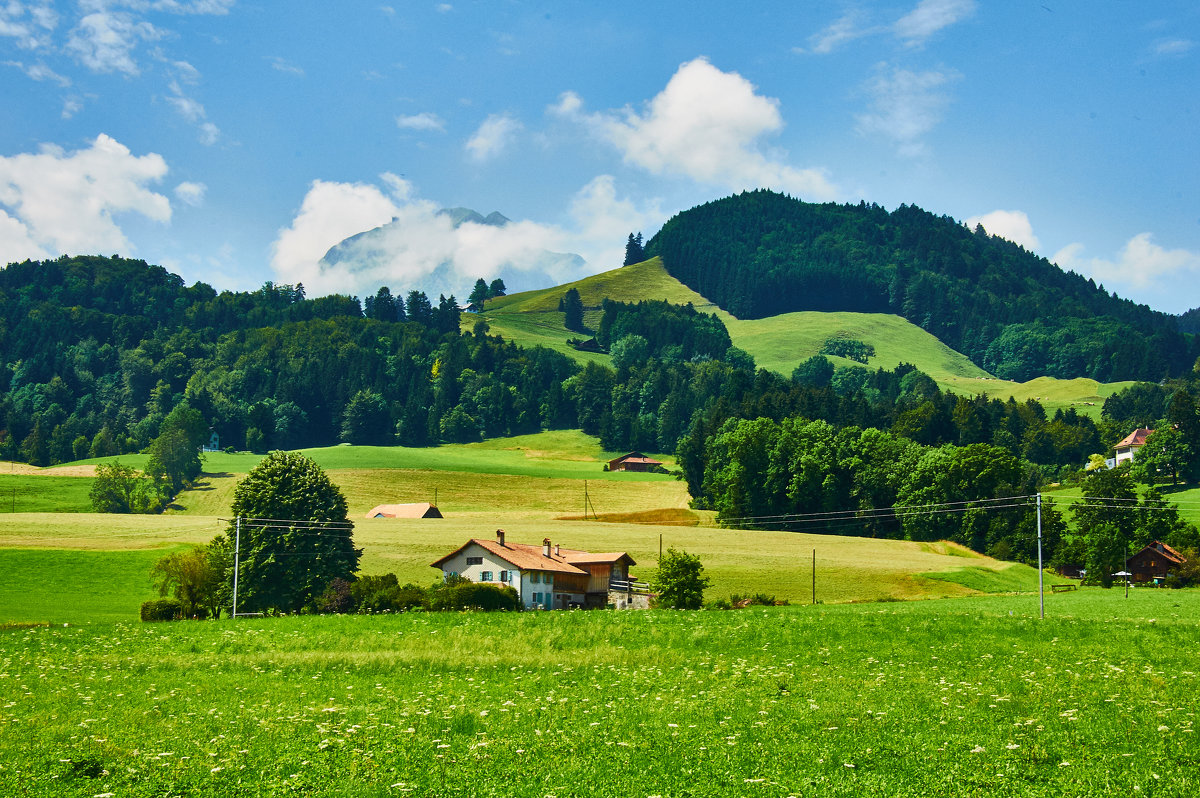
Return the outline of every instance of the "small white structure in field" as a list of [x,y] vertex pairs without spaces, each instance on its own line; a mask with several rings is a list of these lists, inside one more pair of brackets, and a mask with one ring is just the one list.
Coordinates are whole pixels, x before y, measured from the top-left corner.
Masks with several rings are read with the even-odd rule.
[[627,569],[636,563],[626,552],[600,553],[563,549],[544,538],[541,546],[507,542],[504,530],[497,530],[496,539],[473,539],[430,565],[443,571],[443,579],[458,575],[475,582],[513,586],[521,599],[521,605],[528,609],[600,608],[610,605],[618,609],[648,607],[650,594],[644,584],[633,581]]

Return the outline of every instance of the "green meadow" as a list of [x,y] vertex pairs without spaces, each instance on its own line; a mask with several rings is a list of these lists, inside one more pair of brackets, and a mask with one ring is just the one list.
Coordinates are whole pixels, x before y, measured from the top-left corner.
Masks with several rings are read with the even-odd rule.
[[[462,327],[469,331],[480,318],[486,320],[492,332],[523,346],[546,346],[583,362],[608,362],[608,355],[577,351],[565,342],[581,335],[567,330],[557,304],[568,288],[576,287],[586,308],[585,323],[595,329],[601,316],[597,309],[605,298],[627,302],[655,299],[683,305],[690,303],[700,310],[717,315],[725,323],[734,344],[753,355],[758,366],[788,375],[800,362],[818,353],[829,337],[850,337],[873,345],[876,353],[866,365],[870,368],[892,369],[901,362],[911,363],[930,376],[944,389],[968,396],[983,394],[997,399],[1038,400],[1051,412],[1069,407],[1097,419],[1105,397],[1133,383],[1101,383],[1087,379],[1062,380],[1045,377],[1021,383],[997,379],[919,327],[896,315],[843,312],[796,312],[760,319],[738,319],[670,276],[658,257],[650,260],[551,288],[519,293],[487,301],[483,314],[463,314]],[[862,365],[841,357],[829,357],[838,366]]]
[[[709,597],[761,593],[796,602],[812,602],[815,569],[817,600],[828,603],[939,597],[1034,590],[1037,572],[1024,566],[1000,562],[945,544],[716,528],[710,512],[690,511],[684,483],[668,475],[603,472],[603,463],[615,454],[599,451],[596,440],[577,432],[552,432],[475,444],[419,449],[341,446],[308,451],[346,495],[365,574],[394,573],[404,582],[428,585],[440,576],[429,564],[472,537],[491,537],[502,527],[513,541],[536,543],[547,537],[568,547],[596,551],[626,551],[638,564],[633,573],[645,579],[653,572],[661,548],[675,547],[700,556],[712,581]],[[30,512],[13,514],[0,529],[6,572],[22,575],[0,583],[0,619],[5,621],[91,623],[113,619],[95,603],[90,573],[99,568],[112,579],[110,600],[124,608],[125,618],[135,618],[140,602],[153,597],[147,577],[150,565],[173,547],[207,542],[226,528],[234,486],[260,458],[247,454],[208,454],[205,473],[194,489],[180,494],[171,510],[162,516],[126,516],[89,513],[85,497],[72,513]],[[445,519],[367,519],[366,513],[377,504],[428,501],[436,498]],[[90,482],[88,477],[31,476],[22,478]],[[65,467],[73,473],[89,473],[86,463]],[[59,568],[46,565],[63,554]],[[87,551],[85,559],[64,555]]]
[[57,476],[0,473],[0,514],[41,512],[46,513],[69,513],[90,510],[90,492],[93,480],[87,477]]
[[1200,689],[1194,658],[1200,603],[1198,591],[1139,590],[1126,601],[1119,592],[1095,589],[1048,597],[1044,621],[1026,596],[876,604],[802,606],[695,612],[452,613],[10,628],[0,631],[0,794],[30,796],[593,796],[926,796],[1195,795],[1200,786],[1195,697]]

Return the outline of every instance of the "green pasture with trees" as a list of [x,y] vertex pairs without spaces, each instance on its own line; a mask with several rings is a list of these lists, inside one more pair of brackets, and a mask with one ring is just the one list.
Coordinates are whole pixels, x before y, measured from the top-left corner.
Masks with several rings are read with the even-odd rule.
[[144,624],[0,629],[0,700],[6,731],[0,738],[0,793],[35,797],[73,795],[417,795],[528,796],[565,795],[587,788],[637,795],[864,795],[1193,795],[1197,792],[1194,646],[1200,598],[1194,591],[1138,591],[1126,601],[1118,591],[1087,590],[1048,597],[1045,621],[1026,597],[691,612],[429,613]]

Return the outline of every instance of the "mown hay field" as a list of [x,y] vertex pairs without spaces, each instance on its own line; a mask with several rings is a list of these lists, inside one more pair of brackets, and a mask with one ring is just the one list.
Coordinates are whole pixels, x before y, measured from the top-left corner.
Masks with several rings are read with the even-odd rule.
[[31,796],[271,795],[454,796],[922,796],[1195,795],[1200,788],[1195,697],[1200,689],[1194,659],[1200,604],[1197,591],[1138,590],[1126,601],[1120,592],[1095,589],[1048,597],[1046,620],[1025,597],[691,612],[451,613],[0,629],[0,794]]

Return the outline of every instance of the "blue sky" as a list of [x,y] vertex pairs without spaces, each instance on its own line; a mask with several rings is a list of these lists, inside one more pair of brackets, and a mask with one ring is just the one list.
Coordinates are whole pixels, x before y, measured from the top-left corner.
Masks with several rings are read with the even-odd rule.
[[[805,199],[910,204],[983,226],[1135,300],[1175,313],[1200,305],[1200,5],[1193,2],[1122,3],[954,0],[748,4],[609,2],[248,2],[244,0],[0,0],[0,262],[88,252],[136,256],[222,288],[249,289],[267,280],[305,284],[310,295],[411,289],[439,263],[452,263],[464,284],[531,261],[540,250],[578,252],[595,272],[619,265],[627,232],[653,233],[673,213],[741,189],[768,186]],[[339,239],[396,219],[401,221],[390,260],[354,274],[323,268],[318,260]],[[435,209],[455,206],[501,212],[515,222],[506,228],[452,227]]]

